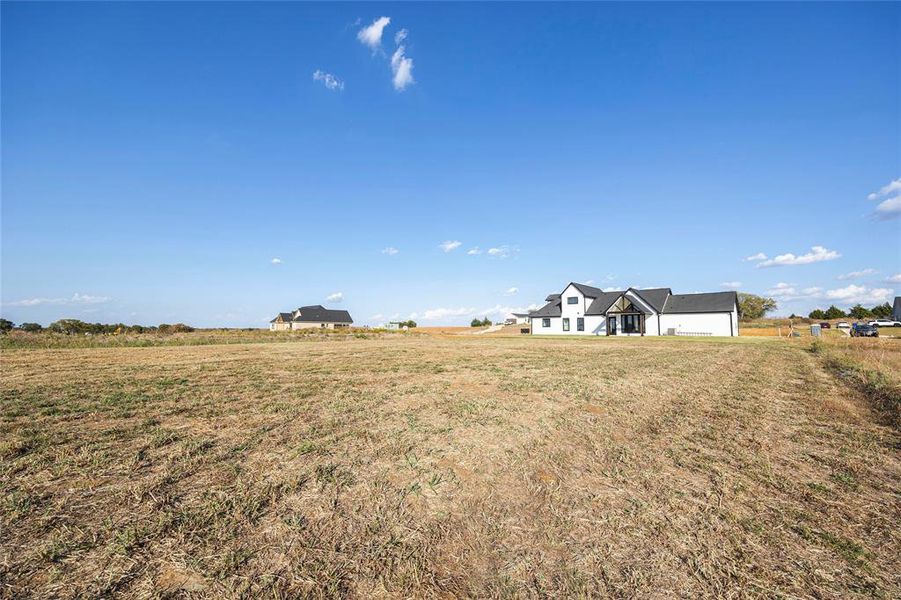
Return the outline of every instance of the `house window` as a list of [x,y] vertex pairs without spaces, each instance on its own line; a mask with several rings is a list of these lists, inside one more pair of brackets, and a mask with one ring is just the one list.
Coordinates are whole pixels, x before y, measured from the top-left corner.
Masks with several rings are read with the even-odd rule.
[[550,326],[550,318],[543,318],[542,321],[542,327],[545,328],[549,328]]
[[584,331],[584,318],[579,317],[581,318],[577,318],[577,331]]
[[633,314],[622,316],[622,329],[623,333],[640,333],[640,323],[641,315]]
[[563,323],[563,331],[570,331],[570,319],[568,318],[563,318],[562,325]]
[[567,297],[567,304],[571,305],[578,304],[578,297]]

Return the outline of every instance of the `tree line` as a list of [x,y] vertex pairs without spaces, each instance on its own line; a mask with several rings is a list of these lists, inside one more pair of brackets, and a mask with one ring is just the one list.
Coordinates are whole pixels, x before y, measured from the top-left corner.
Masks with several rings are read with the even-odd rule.
[[38,333],[44,331],[68,335],[89,334],[164,333],[162,334],[192,332],[194,328],[183,323],[169,324],[162,324],[155,326],[117,324],[89,323],[76,319],[63,319],[53,322],[45,328],[41,324],[26,322],[18,325],[6,319],[0,319],[0,332],[6,333],[15,329],[32,333]]
[[865,319],[872,318],[890,318],[892,315],[892,306],[888,302],[869,308],[864,307],[859,303],[851,308],[846,312],[833,305],[824,310],[820,309],[815,309],[808,314],[809,318],[827,320],[843,318]]

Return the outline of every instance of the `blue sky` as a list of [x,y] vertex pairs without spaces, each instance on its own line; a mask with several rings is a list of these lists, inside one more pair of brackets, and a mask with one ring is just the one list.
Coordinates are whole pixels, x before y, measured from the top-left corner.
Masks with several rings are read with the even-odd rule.
[[349,309],[359,324],[412,316],[423,324],[451,324],[535,305],[573,279],[606,288],[665,285],[678,292],[738,289],[777,296],[781,315],[827,305],[885,301],[901,289],[901,4],[813,4],[378,4],[216,3],[64,4],[2,3],[2,314],[7,319],[47,323],[63,316],[108,322],[185,322],[201,326],[263,326],[278,311],[312,303]]

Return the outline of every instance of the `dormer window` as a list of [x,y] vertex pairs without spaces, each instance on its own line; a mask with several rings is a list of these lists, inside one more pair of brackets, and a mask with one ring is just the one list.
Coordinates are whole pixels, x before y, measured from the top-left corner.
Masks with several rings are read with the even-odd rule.
[[579,299],[578,297],[570,296],[572,297],[567,297],[567,304],[571,305],[578,304]]

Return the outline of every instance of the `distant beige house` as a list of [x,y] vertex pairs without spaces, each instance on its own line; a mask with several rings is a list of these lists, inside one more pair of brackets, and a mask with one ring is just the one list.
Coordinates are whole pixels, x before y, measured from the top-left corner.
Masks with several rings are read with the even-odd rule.
[[315,328],[320,329],[333,329],[350,327],[353,321],[348,311],[327,309],[320,305],[312,305],[298,308],[292,312],[280,313],[270,321],[270,331],[283,331]]

